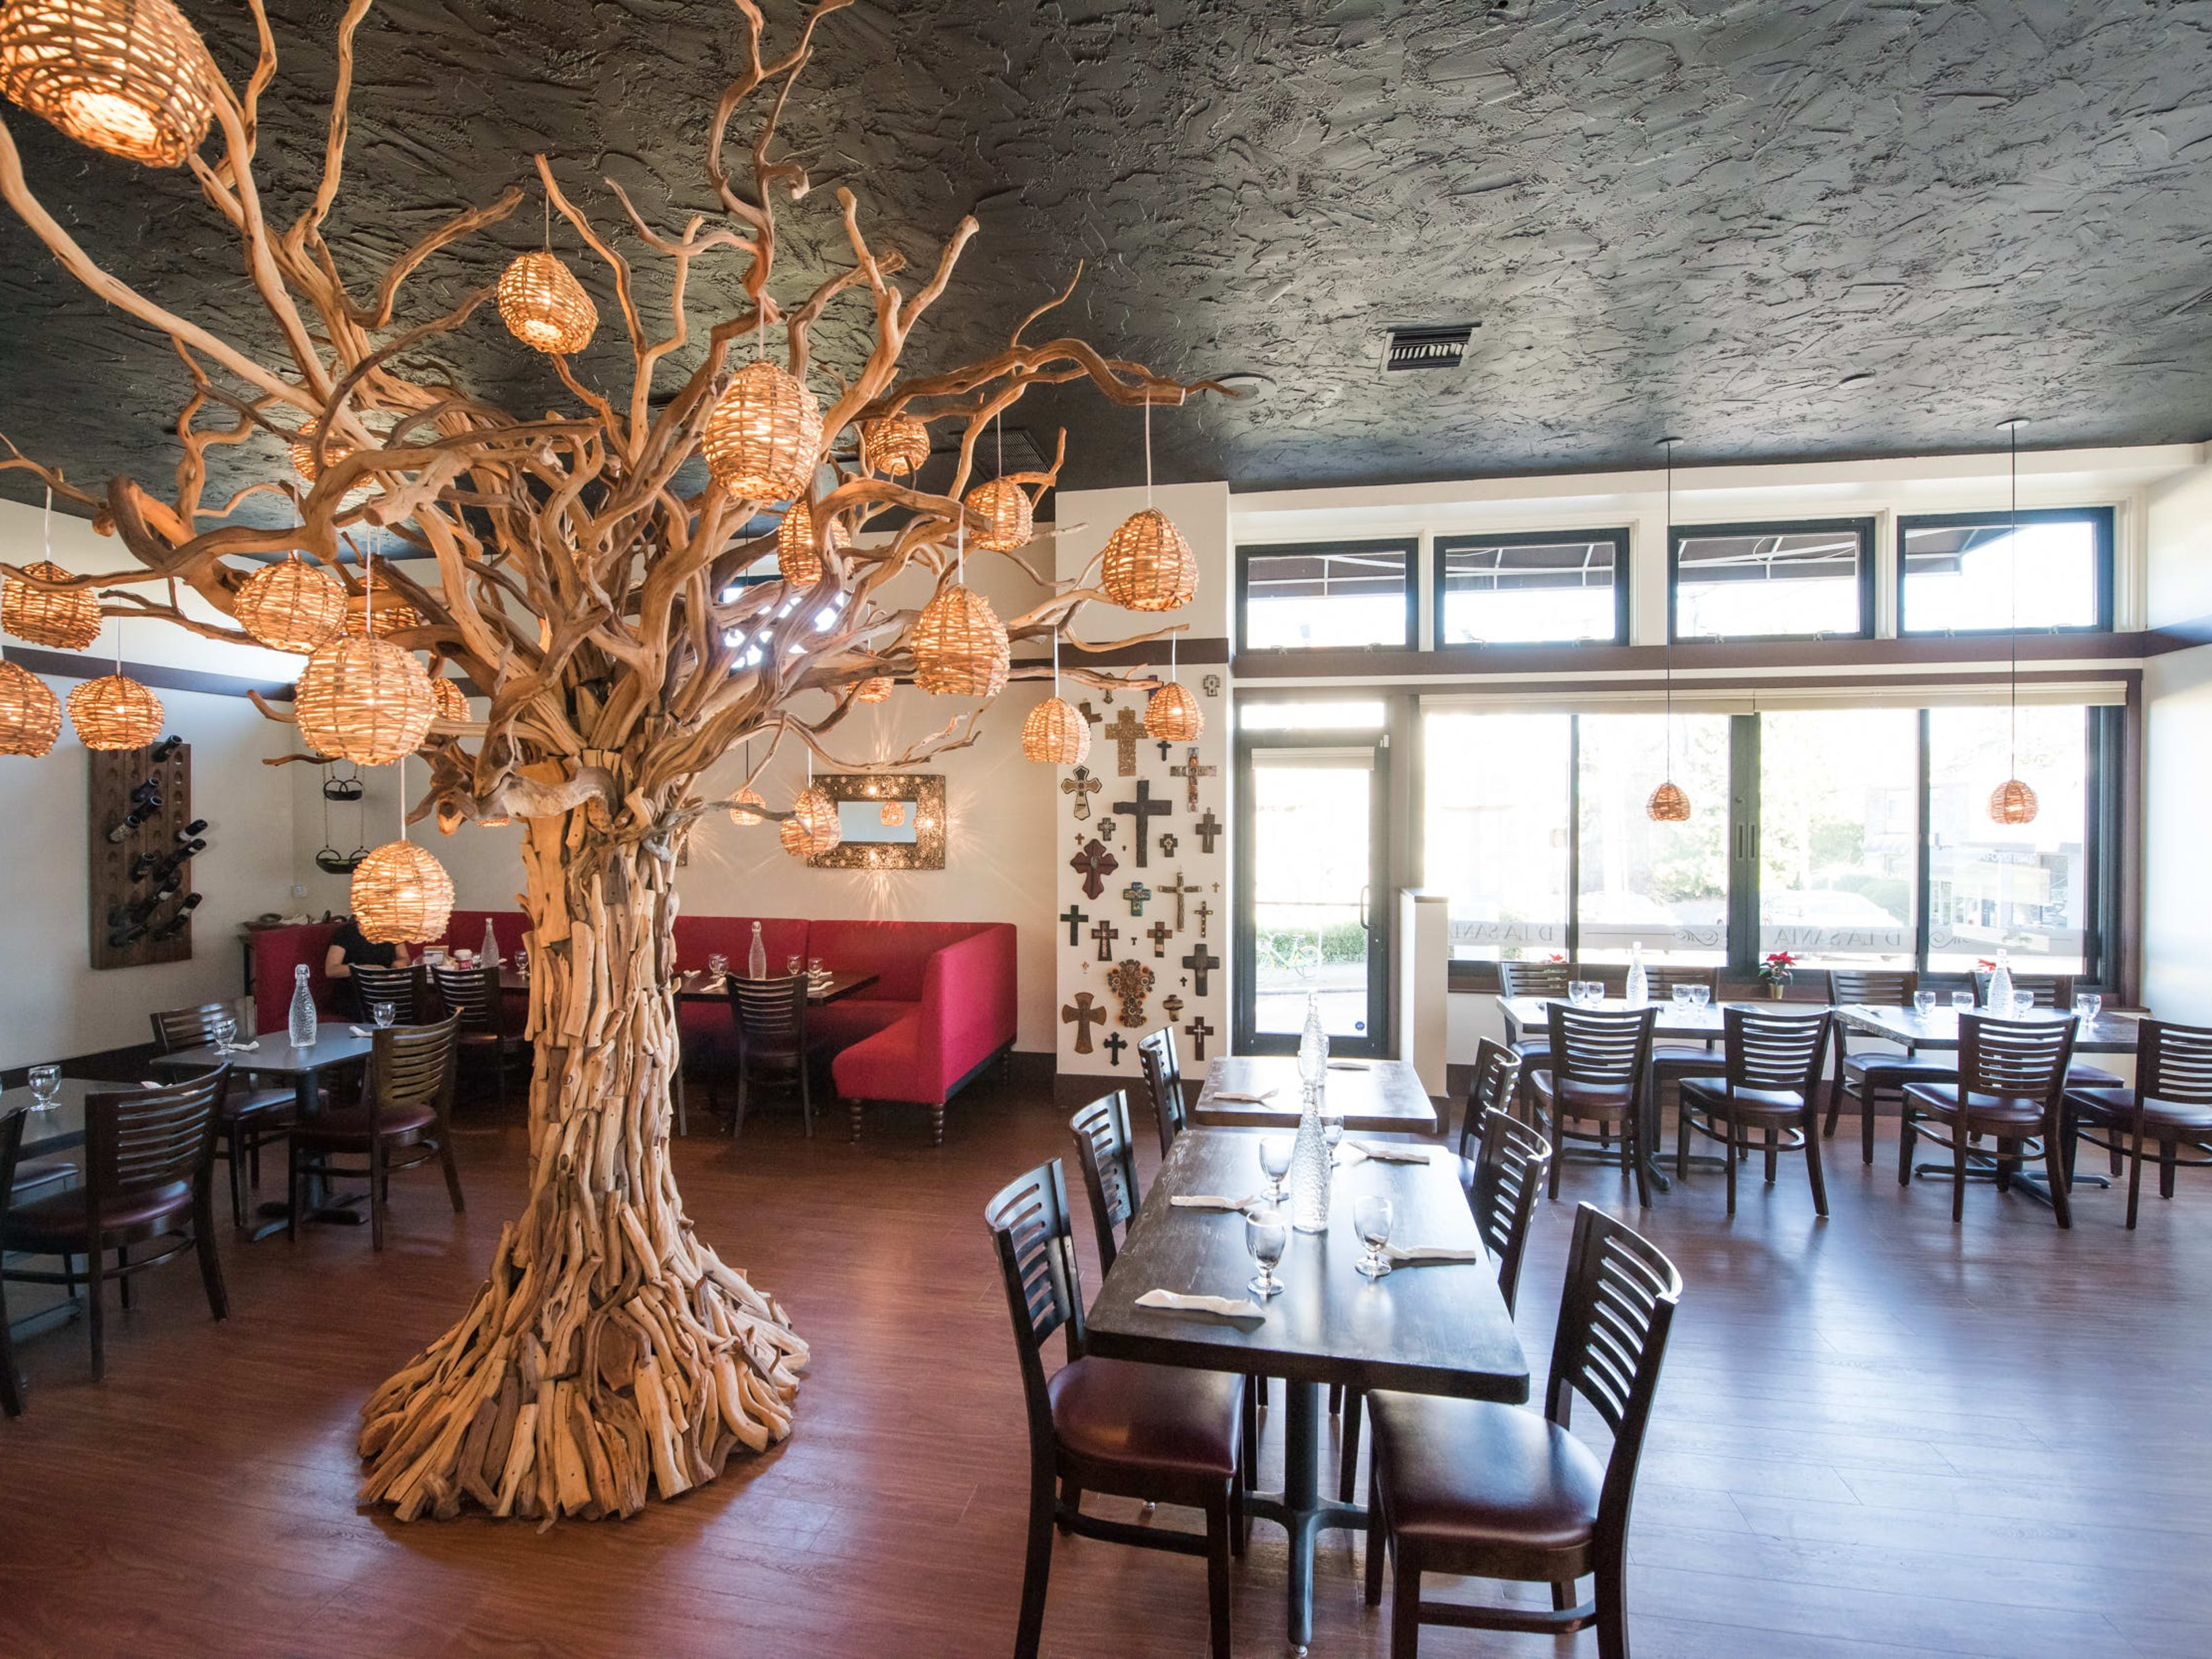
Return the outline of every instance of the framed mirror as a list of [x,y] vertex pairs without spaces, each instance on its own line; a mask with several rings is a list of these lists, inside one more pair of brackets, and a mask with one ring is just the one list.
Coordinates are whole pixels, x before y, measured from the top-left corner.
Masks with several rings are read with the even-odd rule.
[[894,774],[818,775],[814,782],[838,804],[842,838],[837,847],[808,860],[814,867],[869,870],[943,870],[945,843],[945,780],[942,774]]

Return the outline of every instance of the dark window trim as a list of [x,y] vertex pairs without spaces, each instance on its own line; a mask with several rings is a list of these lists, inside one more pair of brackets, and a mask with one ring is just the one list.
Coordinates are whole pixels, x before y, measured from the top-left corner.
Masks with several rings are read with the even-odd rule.
[[[1432,538],[1431,610],[1433,647],[1437,652],[1455,653],[1573,648],[1629,643],[1631,568],[1629,530],[1618,528],[1442,536]],[[1610,641],[1570,639],[1495,642],[1447,641],[1444,636],[1445,567],[1447,552],[1471,547],[1547,545],[1577,541],[1608,542],[1613,548],[1614,634]]]
[[2017,511],[1899,515],[1894,522],[1894,587],[1898,637],[2002,637],[2013,630],[2002,627],[1966,629],[1910,628],[1905,613],[1905,540],[1911,530],[1954,528],[2017,520],[2021,524],[2045,522],[2086,522],[2092,526],[2095,538],[2097,565],[2096,585],[2097,621],[2092,623],[2021,630],[2039,635],[2051,634],[2084,635],[2112,632],[2115,599],[2115,511],[2109,507],[2021,509]]
[[[1286,655],[1307,650],[1414,650],[1418,649],[1419,541],[1415,537],[1363,539],[1332,539],[1298,543],[1239,546],[1236,549],[1235,649]],[[1254,558],[1331,553],[1374,553],[1400,551],[1405,558],[1404,633],[1400,640],[1376,641],[1364,647],[1253,647],[1249,637],[1249,567]]]
[[[1668,635],[1674,643],[1758,643],[1820,639],[1875,638],[1876,547],[1875,517],[1843,519],[1757,521],[1671,526],[1668,539]],[[1856,632],[1836,633],[1809,630],[1761,635],[1705,635],[1686,640],[1679,632],[1678,612],[1679,556],[1682,540],[1692,537],[1815,534],[1849,531],[1856,534],[1859,543],[1857,583],[1860,624]]]

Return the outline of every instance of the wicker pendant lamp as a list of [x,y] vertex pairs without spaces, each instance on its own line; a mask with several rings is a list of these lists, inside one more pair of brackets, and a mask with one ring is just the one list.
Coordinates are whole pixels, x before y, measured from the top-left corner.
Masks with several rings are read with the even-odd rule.
[[590,342],[599,323],[595,306],[574,274],[550,249],[550,191],[544,200],[545,247],[518,257],[502,271],[495,296],[503,323],[520,342],[542,353],[565,356],[580,350]]
[[1115,604],[1139,611],[1165,611],[1181,608],[1194,595],[1197,576],[1195,560],[1188,544],[1167,516],[1152,506],[1152,481],[1150,437],[1150,398],[1145,404],[1145,440],[1147,505],[1118,527],[1108,542],[1103,554],[1101,586]]
[[455,896],[451,877],[434,854],[406,840],[404,760],[399,779],[400,839],[370,851],[353,871],[349,903],[356,923],[366,938],[378,943],[429,943],[444,938]]
[[2009,654],[2009,765],[2008,779],[1993,792],[1987,805],[1990,818],[1999,825],[2017,826],[2033,823],[2039,809],[2034,791],[2018,776],[2017,710],[2018,678],[2017,647],[2017,588],[2019,564],[2017,480],[2017,430],[2021,420],[2016,416],[2003,422],[2008,432],[2010,486],[2008,554],[2010,562],[2011,617],[2008,630]]
[[880,676],[868,678],[859,683],[854,690],[854,698],[856,702],[866,704],[879,704],[887,701],[894,690],[894,681],[890,677]]
[[[1685,792],[1673,781],[1671,773],[1672,749],[1671,669],[1674,627],[1670,618],[1666,651],[1665,688],[1666,769],[1662,781],[1652,793],[1647,802],[1647,816],[1654,822],[1676,823],[1688,821],[1692,815],[1691,804]],[[1666,451],[1666,542],[1671,556],[1673,547],[1671,477],[1673,447],[1681,440],[1671,435],[1660,441]]]
[[200,36],[171,0],[12,0],[0,10],[0,93],[79,142],[114,155],[151,166],[176,167],[199,148],[210,127],[222,80]]
[[921,421],[902,413],[866,423],[862,429],[863,459],[866,466],[895,477],[909,477],[919,471],[931,451],[927,428]]
[[392,763],[420,747],[436,711],[428,674],[410,653],[383,639],[348,635],[321,647],[309,657],[295,690],[295,719],[301,736],[318,754],[374,766]]
[[[27,642],[65,650],[82,650],[93,644],[101,629],[99,598],[90,587],[45,588],[21,579],[9,579],[0,589],[0,629]],[[26,569],[26,575],[47,580],[66,581],[71,575],[51,560],[52,488],[47,489],[42,531],[44,557]]]
[[[763,822],[762,813],[746,808],[765,808],[765,800],[749,783],[741,788],[728,814],[732,821],[738,827],[753,827]],[[750,758],[750,738],[744,744],[744,763],[748,780],[753,775]]]
[[[779,569],[784,581],[791,586],[812,586],[822,579],[823,568],[811,507],[804,498],[794,500],[786,512],[777,532],[776,540]],[[832,550],[842,551],[850,546],[850,538],[841,520],[830,518],[826,538]]]
[[425,618],[413,606],[390,597],[388,592],[372,601],[366,592],[351,596],[346,602],[345,635],[362,638],[371,634],[380,639],[425,625]]
[[258,642],[272,649],[301,654],[308,653],[344,631],[347,616],[347,596],[342,585],[325,571],[295,553],[254,573],[234,598],[234,617]]
[[701,445],[712,475],[731,496],[754,502],[792,500],[805,494],[819,457],[822,440],[821,411],[814,396],[799,380],[763,359],[739,368],[709,413]]
[[1033,507],[1029,497],[1018,483],[1000,477],[972,489],[965,499],[966,508],[984,521],[977,537],[979,547],[994,551],[1012,551],[1028,543],[1033,533]]
[[1058,659],[1059,634],[1055,629],[1053,637],[1054,695],[1036,705],[1024,721],[1021,734],[1021,746],[1025,757],[1038,763],[1073,766],[1081,764],[1087,757],[1091,741],[1089,723],[1078,708],[1060,696]]
[[352,446],[335,438],[323,445],[321,463],[317,463],[316,441],[320,431],[320,422],[312,419],[304,422],[295,437],[287,443],[287,453],[294,469],[303,480],[311,484],[316,481],[325,465],[337,463],[352,453]]
[[1011,652],[1006,633],[988,599],[964,586],[964,525],[956,529],[958,550],[955,582],[939,588],[912,627],[908,640],[915,659],[915,684],[927,694],[994,696],[1006,686]]
[[58,736],[62,716],[61,703],[41,680],[16,664],[0,662],[0,755],[42,757],[50,752]]
[[453,680],[443,675],[429,675],[428,679],[435,719],[453,723],[466,723],[471,716],[466,696]]
[[159,738],[166,714],[160,700],[148,687],[122,673],[122,623],[118,617],[116,629],[116,672],[81,683],[69,695],[67,709],[80,741],[88,750],[125,751],[150,744]]
[[810,756],[807,786],[794,799],[791,815],[779,823],[779,836],[785,852],[801,859],[825,854],[835,848],[842,841],[842,826],[836,803],[812,781]]
[[1156,689],[1147,702],[1144,717],[1145,731],[1152,738],[1172,742],[1196,742],[1204,731],[1204,718],[1192,693],[1180,684],[1176,665],[1176,635],[1170,635],[1170,680]]

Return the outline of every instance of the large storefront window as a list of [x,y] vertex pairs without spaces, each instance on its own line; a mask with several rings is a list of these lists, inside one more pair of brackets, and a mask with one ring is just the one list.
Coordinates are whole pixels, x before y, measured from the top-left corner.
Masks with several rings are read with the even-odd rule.
[[1910,967],[1915,958],[1918,831],[1917,796],[1917,710],[1881,709],[1777,713],[1760,715],[1759,951],[1786,951],[1814,964]]
[[1428,719],[1425,885],[1448,893],[1451,944],[1455,959],[1547,958],[1567,949],[1571,720],[1565,714],[1437,714]]
[[1579,717],[1579,959],[1595,962],[1626,961],[1638,943],[1647,957],[1693,964],[1720,963],[1726,959],[1728,887],[1727,848],[1729,747],[1727,717],[1676,714],[1671,720],[1672,777],[1693,804],[1688,823],[1655,823],[1645,810],[1651,793],[1668,776],[1669,723],[1664,715],[1590,715]]
[[2012,714],[2004,708],[1929,710],[1929,964],[1933,969],[1966,970],[2004,948],[2015,966],[2045,971],[2081,971],[2089,878],[2087,857],[2087,712],[2080,707],[2030,707],[2018,709],[2016,774],[2037,793],[2039,811],[2033,823],[2016,827],[1995,824],[1986,810],[1990,795],[2014,771]]

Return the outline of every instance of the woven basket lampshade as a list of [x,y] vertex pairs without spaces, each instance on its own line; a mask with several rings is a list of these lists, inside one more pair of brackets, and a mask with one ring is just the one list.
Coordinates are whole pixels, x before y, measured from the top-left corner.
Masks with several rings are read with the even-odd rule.
[[1009,551],[1020,547],[1030,540],[1033,532],[1032,507],[1029,497],[1018,483],[1000,477],[975,487],[964,500],[967,509],[984,520],[984,527],[975,533],[976,545],[993,551]]
[[[90,587],[47,589],[18,579],[9,579],[0,592],[0,627],[9,635],[30,643],[77,651],[90,646],[98,637],[101,624],[99,597]],[[26,574],[52,580],[68,580],[71,574],[49,562],[42,561],[26,567]]]
[[41,680],[17,665],[0,661],[0,755],[41,757],[48,753],[58,737],[62,715],[60,702]]
[[918,471],[930,453],[930,440],[926,424],[913,416],[899,414],[866,423],[862,431],[865,463],[872,468],[893,476],[910,476]]
[[437,859],[422,847],[403,841],[385,844],[371,851],[353,871],[349,902],[356,922],[366,939],[380,943],[428,943],[444,939],[455,894],[451,877]]
[[0,13],[0,93],[81,143],[118,156],[151,166],[176,167],[201,146],[210,124],[221,79],[201,38],[171,0],[11,0]]
[[435,719],[450,722],[466,723],[471,716],[466,696],[453,680],[442,675],[432,675],[428,677]]
[[764,798],[750,787],[745,787],[734,798],[738,804],[731,808],[729,815],[732,823],[740,827],[756,826],[764,821],[759,812],[745,809],[752,807],[765,807]]
[[68,696],[70,718],[85,749],[97,750],[126,750],[153,744],[160,736],[165,714],[160,699],[145,685],[120,674],[111,674],[82,683]]
[[1662,823],[1681,823],[1688,821],[1692,816],[1691,804],[1685,792],[1669,780],[1656,787],[1647,801],[1647,814],[1651,820]]
[[878,704],[889,700],[894,689],[894,680],[889,676],[881,676],[869,678],[860,683],[855,689],[854,695],[855,702],[866,704]]
[[550,355],[570,355],[581,349],[590,342],[598,325],[596,307],[578,279],[556,256],[544,251],[526,252],[515,258],[503,272],[497,287],[497,303],[503,321],[517,339],[533,349]]
[[371,765],[391,764],[416,750],[422,742],[437,708],[428,674],[411,654],[386,641],[347,636],[320,647],[310,656],[296,687],[295,712],[301,735],[318,754]]
[[234,598],[234,617],[258,641],[270,648],[301,654],[308,653],[343,632],[348,611],[343,586],[325,571],[295,553],[254,573]]
[[1024,722],[1020,743],[1025,757],[1040,763],[1072,766],[1081,764],[1086,759],[1091,741],[1090,726],[1079,708],[1056,695],[1036,704]]
[[1164,611],[1178,609],[1189,601],[1196,589],[1196,562],[1186,540],[1164,514],[1149,507],[1131,516],[1114,533],[1103,549],[1101,587],[1116,604],[1139,611]]
[[425,619],[414,607],[395,598],[388,589],[380,589],[374,594],[373,606],[368,593],[354,594],[346,601],[345,634],[357,638],[367,633],[372,625],[376,636],[381,639],[404,630],[424,626]]
[[1993,791],[1989,801],[1989,816],[1994,823],[2005,825],[2024,825],[2034,822],[2039,811],[2039,800],[2033,790],[2021,780],[2009,779]]
[[790,817],[781,821],[778,832],[784,849],[793,856],[802,858],[825,854],[835,848],[842,840],[842,828],[836,804],[821,787],[810,786],[795,798]]
[[[311,419],[303,424],[295,436],[287,443],[287,452],[294,469],[303,480],[312,484],[319,477],[321,469],[316,459],[315,441],[319,431],[319,422]],[[323,446],[323,464],[331,464],[344,459],[352,453],[352,445],[335,438]]]
[[1147,701],[1143,725],[1149,738],[1172,742],[1195,742],[1202,733],[1205,722],[1194,696],[1178,682],[1171,681],[1158,687]]
[[1006,684],[1010,654],[1008,637],[988,599],[956,582],[944,587],[932,599],[911,629],[908,640],[915,659],[914,683],[927,694],[995,696]]
[[[793,501],[782,519],[776,535],[779,569],[784,581],[792,586],[811,586],[820,580],[823,569],[811,507],[804,499]],[[841,551],[848,547],[851,541],[841,520],[831,519],[827,538],[831,549]]]
[[709,413],[701,444],[712,475],[732,497],[755,501],[788,501],[805,494],[817,462],[822,441],[821,412],[815,397],[799,380],[764,360],[739,368]]

